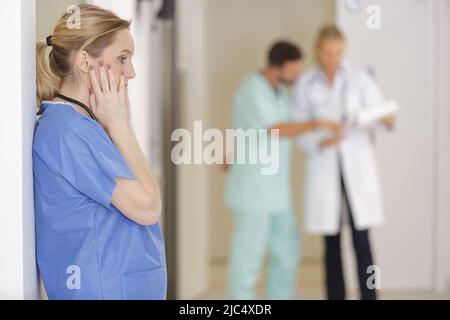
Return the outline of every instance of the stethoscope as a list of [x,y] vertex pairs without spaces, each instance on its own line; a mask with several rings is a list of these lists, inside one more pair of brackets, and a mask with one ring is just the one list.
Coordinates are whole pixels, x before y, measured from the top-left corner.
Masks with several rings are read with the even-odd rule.
[[[89,114],[92,119],[98,122],[98,121],[91,109],[86,105],[80,101],[77,100],[66,96],[62,94],[56,92],[55,97],[58,97],[64,100],[78,105],[84,109]],[[39,113],[38,111],[38,115],[40,115],[42,113],[42,109],[41,108]]]
[[85,111],[89,113],[90,117],[94,120],[98,122],[98,121],[91,109],[83,103],[77,100],[66,96],[59,93],[55,94],[55,97],[58,97],[69,102],[76,104],[83,108]]

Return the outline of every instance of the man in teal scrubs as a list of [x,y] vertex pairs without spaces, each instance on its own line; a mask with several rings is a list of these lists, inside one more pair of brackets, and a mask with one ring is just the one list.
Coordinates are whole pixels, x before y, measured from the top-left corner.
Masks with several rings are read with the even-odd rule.
[[[241,85],[235,98],[234,113],[234,125],[236,129],[268,129],[269,133],[278,128],[280,140],[279,145],[279,167],[277,173],[272,175],[263,175],[260,170],[263,165],[247,164],[231,164],[225,198],[226,204],[234,210],[234,231],[231,242],[231,252],[229,270],[229,294],[232,299],[255,299],[254,286],[262,267],[267,247],[271,252],[267,283],[267,299],[293,299],[295,292],[295,286],[300,257],[300,238],[291,196],[291,138],[314,128],[323,127],[334,130],[334,123],[292,123],[289,111],[290,103],[287,86],[293,83],[300,74],[302,53],[296,46],[286,42],[278,42],[269,50],[268,65],[263,71],[252,73]],[[258,150],[245,146],[245,150],[236,150],[248,154]]]

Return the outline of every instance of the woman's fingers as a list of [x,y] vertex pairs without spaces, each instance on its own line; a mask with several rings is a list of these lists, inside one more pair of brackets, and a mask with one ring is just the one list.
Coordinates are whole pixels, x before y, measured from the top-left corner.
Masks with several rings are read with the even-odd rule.
[[89,73],[91,84],[91,86],[94,92],[94,94],[99,95],[101,94],[101,89],[99,83],[94,67],[91,64],[89,67]]
[[125,92],[125,78],[123,72],[120,73],[119,84],[119,93],[123,94],[124,96]]
[[123,72],[120,73],[119,91],[119,95],[121,98],[122,102],[123,102],[125,107],[127,107],[127,91],[125,79]]
[[129,98],[129,93],[128,88],[126,85],[124,89],[125,91],[125,105],[128,110],[130,105]]
[[110,90],[107,77],[104,66],[103,62],[99,62],[99,75],[101,88],[103,92],[108,91]]
[[116,81],[110,64],[108,64],[107,67],[107,73],[109,81],[109,84],[110,90],[115,92],[119,89],[118,88],[116,84]]
[[92,89],[89,89],[89,104],[91,108],[92,112],[93,110],[94,114],[96,114],[97,110],[96,100],[94,92]]

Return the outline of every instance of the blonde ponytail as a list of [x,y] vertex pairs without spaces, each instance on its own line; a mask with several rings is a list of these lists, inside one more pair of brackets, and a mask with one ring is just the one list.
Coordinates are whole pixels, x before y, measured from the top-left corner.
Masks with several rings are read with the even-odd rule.
[[49,63],[49,58],[47,54],[47,50],[48,46],[45,40],[36,42],[36,80],[37,98],[38,106],[40,106],[42,100],[52,100],[60,86],[61,82],[61,78],[52,72]]
[[90,55],[96,58],[100,56],[103,50],[112,43],[117,32],[123,29],[128,29],[131,22],[120,18],[112,12],[89,4],[78,4],[80,21],[79,22],[80,28],[75,28],[69,27],[70,23],[73,18],[71,13],[67,12],[59,19],[51,35],[51,42],[49,47],[46,40],[42,40],[36,43],[36,84],[38,107],[43,100],[50,100],[54,99],[55,95],[59,90],[63,80],[69,76],[74,76],[72,65],[72,60],[76,52],[80,50],[84,50]]

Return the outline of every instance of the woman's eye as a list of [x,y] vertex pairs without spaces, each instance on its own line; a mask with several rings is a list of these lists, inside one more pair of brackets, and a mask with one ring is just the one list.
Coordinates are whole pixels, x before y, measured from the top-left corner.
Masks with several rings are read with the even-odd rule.
[[121,64],[124,64],[126,59],[126,57],[120,57],[118,58]]

